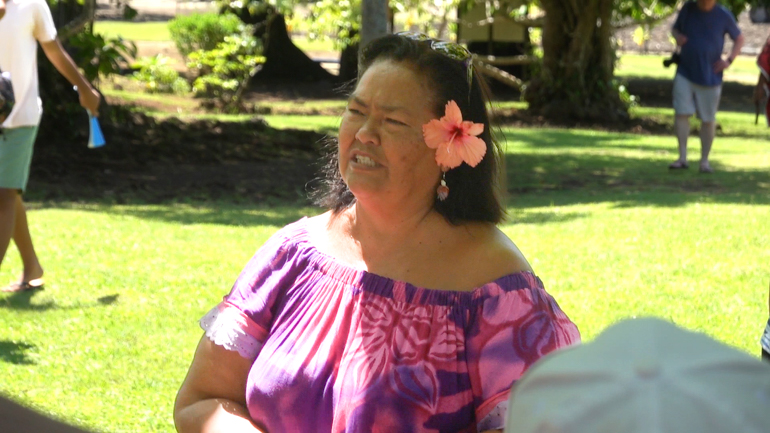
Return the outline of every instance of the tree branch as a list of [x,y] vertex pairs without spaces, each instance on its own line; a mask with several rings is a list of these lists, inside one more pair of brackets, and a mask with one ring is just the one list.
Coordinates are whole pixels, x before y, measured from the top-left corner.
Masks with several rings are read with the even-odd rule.
[[65,41],[70,37],[82,31],[86,25],[94,20],[95,12],[95,6],[96,0],[84,0],[84,9],[80,15],[65,25],[58,31],[58,36],[59,40]]

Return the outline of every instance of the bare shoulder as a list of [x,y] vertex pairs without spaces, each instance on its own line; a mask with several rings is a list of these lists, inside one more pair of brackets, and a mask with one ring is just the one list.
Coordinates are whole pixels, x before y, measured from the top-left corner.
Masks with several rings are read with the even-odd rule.
[[306,227],[308,231],[316,232],[321,231],[327,231],[333,218],[332,211],[328,211],[308,218],[307,219]]
[[305,228],[313,243],[322,251],[326,250],[329,243],[336,238],[334,231],[336,229],[335,218],[331,211],[329,211],[312,217],[308,217],[306,223]]
[[489,224],[481,224],[468,227],[469,235],[466,239],[467,244],[465,261],[475,263],[479,270],[481,279],[486,277],[487,282],[502,276],[520,272],[532,272],[533,269],[523,254],[511,239],[496,226]]

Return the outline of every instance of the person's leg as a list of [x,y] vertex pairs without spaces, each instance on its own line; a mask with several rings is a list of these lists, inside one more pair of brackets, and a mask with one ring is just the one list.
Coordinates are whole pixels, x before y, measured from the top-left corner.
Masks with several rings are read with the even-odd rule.
[[0,137],[0,264],[5,257],[10,243],[10,238],[14,240],[21,254],[24,269],[20,281],[2,289],[2,291],[16,291],[39,287],[42,281],[31,284],[25,284],[40,277],[43,273],[34,250],[29,232],[26,213],[20,194],[26,187],[35,139],[37,134],[37,127],[7,128]]
[[681,166],[687,164],[687,145],[690,129],[690,115],[676,115],[674,125],[675,133],[678,141],[679,159],[675,162],[679,162]]
[[692,84],[685,78],[678,74],[674,77],[673,88],[673,107],[675,112],[674,129],[678,144],[678,148],[679,158],[668,167],[673,169],[687,168],[687,142],[690,130],[690,124],[689,119],[695,112],[695,104]]
[[715,135],[716,125],[716,121],[708,122],[703,121],[701,125],[700,131],[701,149],[700,170],[706,172],[711,172],[712,170],[708,160]]
[[17,194],[16,209],[16,217],[13,235],[13,239],[20,253],[23,265],[23,272],[21,282],[27,282],[43,277],[43,269],[40,264],[34,248],[29,230],[26,209],[20,195]]
[[17,190],[6,188],[0,188],[0,264],[1,266],[9,246],[14,231],[16,212],[15,208],[16,204],[16,198],[18,194]]
[[713,171],[709,163],[709,155],[711,151],[716,129],[716,115],[721,95],[721,85],[719,86],[694,86],[695,92],[695,98],[698,114],[701,119],[700,138],[701,144],[700,172],[710,173]]

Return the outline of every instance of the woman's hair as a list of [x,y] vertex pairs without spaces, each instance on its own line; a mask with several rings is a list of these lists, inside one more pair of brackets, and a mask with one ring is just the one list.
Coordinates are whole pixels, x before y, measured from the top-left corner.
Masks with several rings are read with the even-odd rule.
[[[437,117],[443,116],[446,103],[452,99],[457,103],[463,115],[463,120],[484,124],[484,132],[478,136],[486,142],[487,152],[476,168],[464,163],[446,172],[445,176],[450,192],[445,201],[435,200],[434,209],[454,225],[472,221],[498,223],[506,217],[499,190],[500,168],[502,161],[502,151],[492,135],[487,106],[489,99],[486,85],[473,70],[472,83],[469,90],[468,68],[472,66],[472,59],[457,60],[431,48],[431,41],[420,41],[397,35],[387,35],[373,41],[360,52],[358,63],[358,80],[376,62],[387,60],[404,64],[414,70],[419,76],[423,76],[433,93],[434,113]],[[337,146],[335,142],[329,149],[320,188],[311,192],[311,198],[315,204],[340,212],[355,202],[355,198],[342,179],[339,167]]]

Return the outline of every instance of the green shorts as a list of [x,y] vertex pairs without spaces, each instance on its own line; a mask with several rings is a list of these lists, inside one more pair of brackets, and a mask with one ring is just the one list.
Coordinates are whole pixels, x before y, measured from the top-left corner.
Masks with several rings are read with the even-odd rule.
[[26,188],[29,175],[34,143],[38,132],[38,126],[30,126],[26,127],[10,128],[0,130],[0,188],[15,189],[23,192]]

